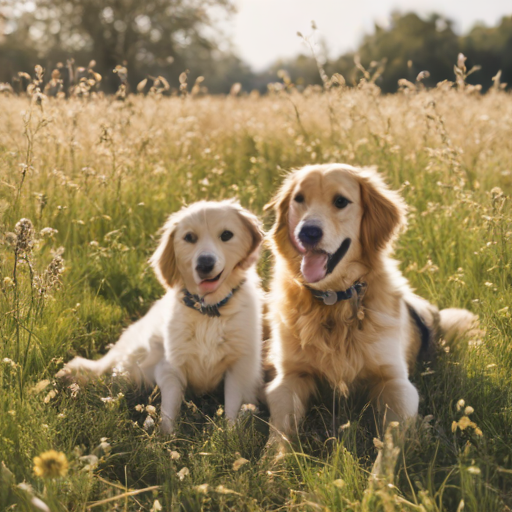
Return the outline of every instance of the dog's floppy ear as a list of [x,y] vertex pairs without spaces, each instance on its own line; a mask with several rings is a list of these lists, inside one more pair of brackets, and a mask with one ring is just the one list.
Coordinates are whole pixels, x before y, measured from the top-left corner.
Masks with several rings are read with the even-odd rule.
[[285,244],[289,239],[288,228],[288,214],[291,195],[295,185],[295,180],[294,173],[292,173],[287,176],[274,196],[264,208],[265,211],[272,209],[275,211],[275,220],[269,234],[275,245],[279,248],[284,248]]
[[180,275],[178,271],[174,247],[174,241],[175,229],[181,217],[180,212],[176,212],[170,216],[162,229],[162,234],[159,245],[150,259],[150,262],[160,283],[166,288],[171,288],[177,285],[180,279]]
[[235,208],[237,213],[245,226],[251,235],[252,240],[251,245],[246,257],[238,264],[242,269],[246,269],[255,263],[256,263],[259,257],[260,249],[261,244],[264,238],[264,233],[260,222],[257,216],[245,209],[237,203],[235,203]]
[[360,184],[363,209],[363,215],[361,223],[361,241],[364,251],[369,254],[382,250],[394,239],[400,229],[406,225],[406,207],[404,202],[396,191],[390,190],[380,175],[372,169],[364,169],[358,175],[358,180]]

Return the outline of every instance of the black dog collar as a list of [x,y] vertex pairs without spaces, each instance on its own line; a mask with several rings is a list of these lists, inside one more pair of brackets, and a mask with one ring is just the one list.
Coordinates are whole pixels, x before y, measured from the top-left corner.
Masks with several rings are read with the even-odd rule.
[[211,305],[204,305],[204,299],[198,296],[199,295],[192,294],[185,288],[182,290],[184,294],[182,301],[185,305],[195,310],[204,315],[211,317],[220,317],[220,313],[219,309],[227,304],[232,297],[240,288],[244,283],[243,281],[240,285],[230,291],[228,295],[218,303]]
[[362,299],[368,285],[364,282],[357,282],[345,291],[338,291],[336,292],[331,290],[323,291],[317,290],[307,287],[311,292],[314,297],[324,302],[324,304],[330,306],[335,304],[340,301],[348,300],[354,297],[357,298],[358,304]]

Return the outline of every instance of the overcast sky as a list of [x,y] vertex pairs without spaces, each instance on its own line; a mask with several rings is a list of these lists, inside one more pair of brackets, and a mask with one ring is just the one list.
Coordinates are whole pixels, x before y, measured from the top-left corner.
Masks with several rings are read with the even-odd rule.
[[306,50],[297,35],[297,30],[306,35],[311,34],[311,20],[315,20],[318,28],[318,34],[326,39],[332,57],[346,51],[356,49],[363,35],[372,31],[374,21],[385,24],[393,10],[412,11],[426,15],[437,11],[455,21],[455,29],[459,33],[468,31],[478,20],[492,26],[504,15],[512,15],[512,0],[343,0],[235,0],[239,11],[228,24],[228,30],[231,34],[237,53],[256,70],[260,70],[281,57],[290,57]]

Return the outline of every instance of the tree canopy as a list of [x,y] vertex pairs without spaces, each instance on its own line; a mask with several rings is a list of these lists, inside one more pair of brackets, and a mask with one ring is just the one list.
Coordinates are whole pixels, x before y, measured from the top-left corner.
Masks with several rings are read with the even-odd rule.
[[214,71],[211,61],[227,59],[225,66],[243,69],[242,63],[230,55],[224,56],[220,49],[224,41],[222,34],[215,30],[216,22],[215,16],[219,17],[231,14],[234,9],[232,0],[128,0],[39,0],[20,2],[10,0],[3,10],[7,13],[6,34],[0,47],[3,67],[12,72],[32,70],[35,64],[41,64],[48,69],[54,68],[58,62],[66,62],[70,57],[85,65],[94,59],[96,69],[104,78],[105,87],[111,90],[117,88],[118,81],[112,73],[116,66],[122,65],[128,69],[128,80],[133,86],[148,75],[165,76],[168,80],[178,77],[180,73],[187,69],[199,75],[199,70]]

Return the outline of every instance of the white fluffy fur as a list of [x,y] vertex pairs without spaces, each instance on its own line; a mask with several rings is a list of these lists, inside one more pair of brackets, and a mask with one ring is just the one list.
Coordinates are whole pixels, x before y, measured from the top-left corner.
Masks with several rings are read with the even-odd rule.
[[[253,267],[257,257],[262,236],[257,218],[232,201],[197,203],[171,216],[166,226],[162,241],[152,260],[160,280],[169,289],[164,297],[155,303],[146,315],[127,329],[113,348],[101,359],[94,361],[78,357],[69,362],[57,376],[62,377],[100,375],[115,367],[126,371],[134,378],[142,377],[146,382],[158,384],[161,391],[162,432],[170,434],[179,411],[185,389],[190,388],[199,393],[211,391],[225,378],[225,407],[227,419],[234,421],[243,402],[254,403],[262,382],[261,367],[261,293],[257,274]],[[221,317],[208,317],[184,305],[182,301],[184,283],[192,294],[200,293],[200,279],[195,270],[197,257],[206,250],[217,257],[218,264],[225,269],[216,289],[205,295],[205,301],[210,304],[219,303],[233,288],[240,287],[225,306],[220,309]],[[232,231],[235,237],[223,243],[218,236],[226,229]],[[198,241],[192,244],[183,241],[184,234],[191,232],[198,236]]]

